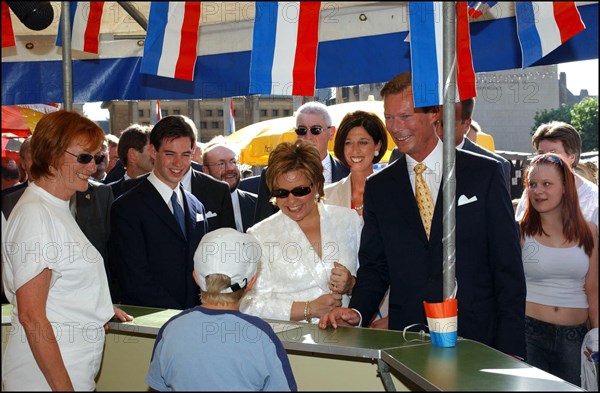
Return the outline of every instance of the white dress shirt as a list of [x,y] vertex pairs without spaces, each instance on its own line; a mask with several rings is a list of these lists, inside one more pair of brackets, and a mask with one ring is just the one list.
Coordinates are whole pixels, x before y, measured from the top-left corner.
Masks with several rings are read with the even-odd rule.
[[241,211],[237,189],[232,192],[231,193],[231,197],[233,206],[236,228],[239,232],[244,232],[243,227]]
[[323,173],[325,180],[324,184],[326,185],[332,183],[332,169],[331,158],[329,154],[327,154],[325,158],[325,159],[322,160],[322,164],[324,169]]
[[164,183],[155,175],[154,171],[147,177],[150,182],[157,190],[169,208],[172,214],[174,212],[173,207],[171,203],[171,196],[174,190],[177,195],[177,200],[183,211],[185,211],[183,204],[183,198],[180,187],[175,187],[175,189],[171,189],[169,186]]
[[[426,165],[427,169],[423,174],[430,191],[434,205],[435,205],[441,185],[443,172],[442,168],[443,158],[443,142],[438,138],[437,144],[433,151],[421,162]],[[408,173],[410,178],[411,185],[414,193],[415,191],[415,184],[416,174],[413,168],[419,163],[407,154],[406,157]]]

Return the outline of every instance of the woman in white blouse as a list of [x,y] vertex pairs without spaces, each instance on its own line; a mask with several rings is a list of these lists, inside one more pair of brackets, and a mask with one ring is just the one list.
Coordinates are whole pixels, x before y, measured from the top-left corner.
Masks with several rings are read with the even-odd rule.
[[80,229],[69,208],[69,201],[76,192],[87,190],[88,180],[104,157],[99,153],[104,137],[102,129],[92,121],[74,112],[61,110],[45,115],[37,124],[31,140],[32,165],[29,172],[34,181],[30,183],[14,208],[3,231],[3,281],[6,295],[12,306],[11,329],[3,359],[2,376],[3,388],[8,391],[17,390],[94,390],[104,348],[105,324],[115,315],[122,320],[132,319],[120,309],[113,307],[102,257]]
[[387,136],[385,126],[379,117],[373,113],[361,111],[356,111],[347,114],[341,122],[336,134],[334,146],[334,152],[340,161],[351,169],[351,173],[346,178],[325,187],[325,203],[352,208],[362,217],[363,195],[367,177],[373,173],[373,164],[378,163],[387,149]]
[[361,226],[360,218],[352,210],[336,206],[324,205],[321,201],[324,183],[323,170],[319,152],[311,142],[301,140],[279,144],[270,154],[266,181],[272,196],[272,202],[279,207],[279,212],[249,228],[248,233],[254,236],[261,245],[261,256],[258,268],[258,277],[255,285],[242,302],[241,311],[250,314],[272,319],[314,322],[322,315],[336,307],[348,305],[358,265],[358,250]]

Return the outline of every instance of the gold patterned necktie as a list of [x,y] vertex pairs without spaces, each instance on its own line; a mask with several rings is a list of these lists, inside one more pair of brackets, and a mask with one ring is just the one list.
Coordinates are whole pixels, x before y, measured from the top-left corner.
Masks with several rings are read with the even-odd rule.
[[420,214],[428,239],[429,239],[434,207],[432,197],[428,186],[424,179],[423,172],[427,169],[426,165],[422,163],[418,163],[414,168],[416,174],[415,185],[415,195]]

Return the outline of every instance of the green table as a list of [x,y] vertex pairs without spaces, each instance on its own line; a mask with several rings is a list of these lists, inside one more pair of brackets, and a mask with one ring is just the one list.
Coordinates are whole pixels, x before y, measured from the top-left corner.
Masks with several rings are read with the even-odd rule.
[[[286,350],[305,355],[355,359],[373,359],[377,361],[377,370],[386,390],[395,390],[389,367],[406,380],[425,390],[492,391],[544,390],[549,391],[582,391],[582,389],[483,344],[470,340],[460,339],[455,348],[441,348],[422,341],[423,337],[416,333],[370,329],[346,327],[319,329],[317,325],[296,322],[267,320],[273,327]],[[136,319],[131,322],[110,321],[110,332],[128,335],[133,338],[120,340],[117,344],[130,353],[144,340],[136,341],[135,337],[147,337],[148,345],[152,343],[161,326],[170,318],[181,311],[175,310],[130,306],[120,306]],[[2,325],[10,324],[11,305],[2,305]],[[145,373],[147,365],[139,365],[140,359],[127,363],[129,372],[137,366]],[[107,339],[107,346],[115,344]]]
[[581,391],[584,390],[517,359],[478,342],[465,339],[459,339],[456,347],[444,348],[430,345],[394,348],[384,350],[381,359],[427,391],[474,391],[478,390],[495,391]]

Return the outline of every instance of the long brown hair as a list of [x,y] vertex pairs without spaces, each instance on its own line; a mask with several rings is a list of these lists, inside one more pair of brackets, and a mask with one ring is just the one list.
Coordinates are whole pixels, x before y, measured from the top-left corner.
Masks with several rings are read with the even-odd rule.
[[562,220],[563,234],[568,242],[577,242],[579,247],[583,247],[586,254],[590,257],[593,249],[593,236],[589,227],[581,211],[573,172],[570,168],[558,155],[551,153],[547,153],[535,157],[527,169],[524,180],[525,188],[527,196],[524,213],[520,222],[520,231],[522,240],[526,236],[543,235],[548,236],[543,228],[540,215],[538,211],[531,207],[529,196],[529,179],[531,171],[535,168],[542,165],[554,166],[560,172],[564,187],[564,193],[562,199],[561,212]]

